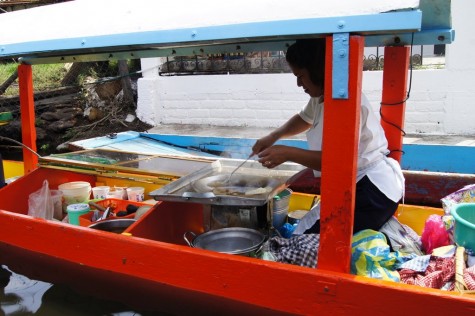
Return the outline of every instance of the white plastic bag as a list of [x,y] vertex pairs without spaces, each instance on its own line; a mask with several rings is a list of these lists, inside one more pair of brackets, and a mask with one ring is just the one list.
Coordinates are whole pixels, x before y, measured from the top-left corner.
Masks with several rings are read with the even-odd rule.
[[44,180],[42,187],[37,191],[34,192],[29,195],[28,204],[28,215],[39,218],[43,218],[49,220],[53,219],[54,209],[54,205],[53,201],[49,187],[48,181]]

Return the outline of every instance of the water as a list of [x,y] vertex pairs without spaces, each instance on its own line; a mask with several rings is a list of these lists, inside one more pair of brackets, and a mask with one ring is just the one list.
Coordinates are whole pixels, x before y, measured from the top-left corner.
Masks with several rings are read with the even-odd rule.
[[133,310],[122,304],[85,295],[81,295],[66,287],[40,281],[30,279],[12,271],[7,267],[3,265],[0,268],[0,315],[13,315],[17,316],[21,315],[66,316],[92,316],[99,315],[122,316],[168,315],[170,314],[155,313]]

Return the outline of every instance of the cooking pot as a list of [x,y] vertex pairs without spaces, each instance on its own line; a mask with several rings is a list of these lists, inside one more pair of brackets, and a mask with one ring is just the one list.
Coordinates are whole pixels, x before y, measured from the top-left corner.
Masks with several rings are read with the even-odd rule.
[[[198,235],[192,232],[185,232],[184,239],[190,247],[198,248],[229,254],[245,255],[249,256],[256,253],[264,243],[265,235],[258,231],[253,229],[238,227],[231,227],[227,228],[217,229]],[[189,241],[186,235],[192,235],[193,239]]]

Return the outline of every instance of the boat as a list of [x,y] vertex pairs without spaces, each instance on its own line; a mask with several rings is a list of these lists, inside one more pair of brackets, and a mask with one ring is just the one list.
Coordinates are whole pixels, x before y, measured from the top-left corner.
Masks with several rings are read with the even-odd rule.
[[5,182],[5,183],[9,183],[24,175],[24,166],[22,161],[8,160],[2,160],[3,171],[3,175]]
[[[439,315],[465,315],[475,310],[475,297],[463,292],[437,290],[349,274],[350,265],[357,137],[356,101],[361,85],[363,45],[385,45],[386,54],[383,99],[389,103],[405,98],[405,84],[396,89],[387,83],[392,80],[407,82],[408,44],[412,43],[450,43],[454,38],[445,1],[399,1],[379,7],[377,0],[358,4],[358,8],[338,10],[342,3],[330,4],[325,1],[299,1],[292,3],[292,10],[271,1],[245,2],[254,8],[275,8],[269,18],[262,20],[262,11],[239,15],[238,21],[226,19],[228,10],[216,1],[206,0],[199,5],[216,13],[211,25],[196,17],[197,9],[180,6],[180,10],[169,10],[162,22],[153,11],[153,23],[147,24],[150,12],[147,1],[135,1],[132,10],[125,1],[110,1],[108,10],[100,11],[105,35],[93,36],[83,23],[79,29],[67,33],[71,40],[57,39],[55,27],[49,32],[30,32],[24,22],[13,18],[25,14],[47,14],[47,9],[31,9],[15,15],[0,15],[0,26],[7,25],[23,32],[3,42],[0,54],[0,58],[22,57],[19,72],[22,123],[23,143],[35,150],[31,64],[71,61],[108,60],[112,58],[166,56],[174,51],[187,55],[193,51],[250,50],[286,46],[298,37],[323,36],[327,38],[328,55],[325,100],[331,109],[325,116],[324,137],[330,145],[333,136],[347,146],[327,147],[324,154],[328,158],[322,168],[320,197],[324,202],[320,211],[323,220],[317,269],[192,247],[182,238],[185,232],[203,233],[211,226],[204,215],[215,205],[240,202],[252,207],[267,201],[267,209],[275,191],[287,187],[307,172],[292,165],[282,165],[285,180],[271,185],[272,191],[260,199],[240,199],[202,194],[177,194],[192,184],[191,180],[222,167],[231,168],[239,165],[243,159],[222,159],[130,153],[101,149],[40,158],[24,151],[25,175],[0,190],[0,260],[14,271],[35,279],[67,285],[78,291],[99,297],[113,299],[140,309],[178,314],[248,314],[271,315],[302,314],[361,315],[369,313],[394,315],[406,312]],[[145,191],[157,201],[144,215],[120,234],[29,216],[27,196],[39,189],[46,178],[53,190],[65,182],[82,181],[95,185],[147,186]],[[398,212],[402,222],[415,222],[420,226],[429,214],[440,214],[442,209],[419,205],[405,205]],[[51,12],[64,8],[62,19],[72,21],[85,8],[90,10],[89,1],[75,1],[48,6]],[[296,191],[292,195],[294,201],[315,201],[315,194]],[[390,144],[401,144],[401,135],[386,129]],[[348,76],[348,80],[333,80],[332,68]],[[119,16],[127,16],[129,30],[118,26]],[[391,115],[398,123],[403,121],[403,110]],[[321,15],[322,7],[335,9],[335,14]],[[95,2],[98,7],[109,1]]]

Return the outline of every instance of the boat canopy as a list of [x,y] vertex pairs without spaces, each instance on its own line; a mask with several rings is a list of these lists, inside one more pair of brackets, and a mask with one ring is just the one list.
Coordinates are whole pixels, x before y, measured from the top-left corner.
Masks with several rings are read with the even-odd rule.
[[242,0],[237,3],[224,3],[218,0],[206,0],[187,2],[174,1],[126,0],[78,0],[0,14],[0,59],[20,58],[21,62],[30,64],[144,58],[177,55],[193,55],[266,50],[283,50],[296,38],[324,36],[341,33],[365,36],[365,46],[448,44],[455,38],[451,26],[450,0],[397,0],[391,1],[363,0],[357,1],[297,0],[281,2],[272,0]]

